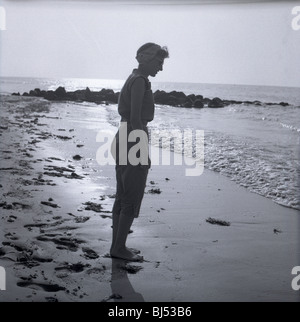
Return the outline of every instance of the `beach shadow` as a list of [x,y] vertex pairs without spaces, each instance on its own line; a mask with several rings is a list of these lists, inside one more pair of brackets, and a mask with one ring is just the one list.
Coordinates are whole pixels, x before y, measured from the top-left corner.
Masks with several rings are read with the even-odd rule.
[[[128,273],[131,272],[132,266],[130,266],[128,266],[128,262],[124,260],[112,258],[112,272],[111,285],[112,293],[114,296],[113,298],[115,302],[144,302],[144,298],[143,298],[142,294],[136,292],[133,287],[128,277]],[[139,268],[137,266],[133,266],[133,267]]]

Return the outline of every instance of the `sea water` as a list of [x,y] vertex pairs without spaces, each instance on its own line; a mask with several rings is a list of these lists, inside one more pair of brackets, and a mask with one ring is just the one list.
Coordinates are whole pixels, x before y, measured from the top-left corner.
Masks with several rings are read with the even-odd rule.
[[[155,118],[149,125],[152,134],[161,130],[178,130],[183,131],[187,129],[204,131],[204,154],[205,168],[221,173],[242,186],[287,207],[300,209],[299,191],[300,165],[300,88],[259,86],[182,83],[152,83],[153,92],[157,89],[164,90],[168,92],[174,90],[183,92],[187,95],[192,94],[199,94],[209,98],[217,97],[228,100],[255,101],[262,101],[261,105],[247,104],[232,104],[223,108],[214,109],[210,108],[184,108],[156,105]],[[88,87],[94,91],[109,87],[115,91],[120,91],[124,80],[55,79],[19,78],[1,78],[0,89],[1,93],[24,92],[35,88],[55,90],[58,86],[62,86],[71,91]],[[120,119],[115,105],[110,105],[105,107],[91,104],[96,109],[103,108],[106,115],[108,123],[118,126]],[[288,102],[289,106],[277,105],[281,102]],[[194,149],[192,145],[184,149]],[[270,105],[265,103],[275,103]]]

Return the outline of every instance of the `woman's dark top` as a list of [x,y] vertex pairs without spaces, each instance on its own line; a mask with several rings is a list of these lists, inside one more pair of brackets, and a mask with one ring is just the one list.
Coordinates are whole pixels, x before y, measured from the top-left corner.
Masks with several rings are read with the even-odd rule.
[[141,77],[145,80],[146,88],[142,106],[141,115],[141,120],[144,125],[153,120],[154,116],[154,103],[153,94],[151,88],[151,84],[148,78],[139,73],[137,69],[134,69],[131,75],[129,76],[120,92],[118,104],[118,111],[121,116],[121,122],[130,122],[131,106],[131,87],[134,82],[137,78]]

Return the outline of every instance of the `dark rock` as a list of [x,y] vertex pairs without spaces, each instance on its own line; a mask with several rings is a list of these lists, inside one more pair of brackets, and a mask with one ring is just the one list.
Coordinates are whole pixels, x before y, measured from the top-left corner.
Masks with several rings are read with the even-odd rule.
[[279,105],[284,106],[289,106],[289,104],[285,102],[280,102]]
[[203,101],[199,99],[196,99],[194,103],[194,107],[199,108],[203,108],[204,106]]
[[67,92],[66,96],[65,96],[64,100],[76,101],[76,96],[74,92]]
[[208,103],[208,107],[213,108],[219,108],[224,107],[224,103],[223,102],[220,98],[216,97],[214,98]]
[[190,100],[187,97],[183,92],[171,91],[173,92],[169,93],[171,97],[172,96],[175,97],[177,101],[177,106],[184,106],[185,103],[189,103]]
[[66,98],[67,93],[64,87],[59,87],[55,90],[55,94],[59,100],[60,99]]
[[20,96],[20,95],[19,91],[18,93],[12,93],[13,96]]
[[[153,94],[155,103],[158,104],[167,105],[176,106],[180,105],[180,101],[177,96],[175,91],[174,91],[170,93],[166,93],[165,91],[162,91],[158,90]],[[175,95],[172,95],[171,93],[175,93]]]
[[98,93],[94,92],[92,92],[89,88],[88,86],[85,90],[85,91],[84,95],[86,100],[90,102],[93,102],[99,100],[99,98],[100,98]]
[[181,104],[180,100],[176,97],[172,95],[170,95],[167,100],[166,104],[172,106],[180,106]]
[[37,95],[42,95],[42,91],[38,88],[35,88],[34,91],[35,91]]
[[207,98],[203,98],[202,100],[205,105],[208,105],[211,101],[211,99]]
[[87,99],[86,95],[86,91],[84,90],[77,90],[74,92],[75,98],[75,100],[78,101],[85,101]]
[[253,102],[254,105],[261,106],[261,102],[256,100],[256,101]]
[[[253,101],[222,100],[218,97],[212,98],[214,99],[205,98],[201,95],[189,94],[188,96],[182,92],[176,91],[172,91],[168,93],[162,90],[156,90],[153,95],[154,97],[154,102],[157,104],[189,108],[193,107],[198,108],[202,108],[205,106],[212,108],[218,108],[234,104],[247,104],[260,106],[263,105],[274,105],[289,106],[289,104],[285,102],[275,103],[263,103],[257,100]],[[47,91],[36,88],[28,93],[24,91],[23,96],[31,96],[42,97],[51,101],[67,100],[81,102],[86,101],[98,104],[104,104],[109,105],[110,103],[117,104],[118,102],[120,92],[115,92],[111,89],[106,89],[104,88],[97,92],[91,91],[88,86],[83,90],[77,90],[73,92],[67,92],[64,87],[60,86],[55,91],[49,90]],[[20,93],[14,93],[11,95],[20,96]]]
[[173,91],[169,93],[169,95],[173,95],[175,97],[179,99],[184,98],[182,99],[186,99],[186,96],[183,92]]
[[50,90],[52,91],[47,91],[44,96],[45,99],[49,100],[53,101],[51,100],[56,100],[57,97],[56,96],[54,92],[55,91]]
[[244,102],[240,101],[235,101],[235,104],[242,104]]
[[35,88],[35,89],[30,91],[29,94],[31,96],[39,97],[43,97],[43,94],[39,88]]
[[194,107],[193,106],[193,102],[191,100],[187,100],[183,105],[183,107],[188,108]]
[[226,101],[228,105],[233,104],[241,104],[244,102],[240,101],[232,100],[228,100]]
[[168,94],[164,91],[157,90],[154,94],[153,93],[155,103],[160,104],[166,105],[168,100]]
[[196,99],[196,95],[194,94],[189,94],[191,95],[187,95],[187,99],[191,100],[193,103]]
[[37,92],[34,90],[30,90],[29,95],[32,96],[37,96]]
[[195,97],[195,101],[197,99],[203,101],[203,99],[204,99],[202,95],[196,95]]
[[118,101],[118,96],[116,96],[113,90],[109,89],[102,89],[100,93],[104,96],[104,100],[108,102],[115,103],[119,102]]

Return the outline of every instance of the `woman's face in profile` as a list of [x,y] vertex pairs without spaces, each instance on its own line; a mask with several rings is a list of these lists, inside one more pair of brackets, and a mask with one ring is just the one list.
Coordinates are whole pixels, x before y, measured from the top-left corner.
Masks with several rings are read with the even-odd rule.
[[160,58],[155,58],[148,62],[147,64],[147,68],[150,76],[155,77],[158,72],[163,70],[163,66],[164,60]]

